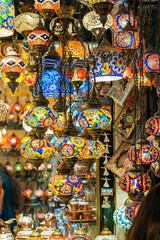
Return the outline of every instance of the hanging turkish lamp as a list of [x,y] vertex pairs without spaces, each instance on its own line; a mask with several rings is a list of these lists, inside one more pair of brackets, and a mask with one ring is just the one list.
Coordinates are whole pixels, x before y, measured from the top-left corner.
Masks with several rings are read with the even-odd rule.
[[40,20],[36,28],[28,35],[27,40],[30,47],[32,49],[36,52],[34,53],[37,54],[37,59],[39,56],[39,54],[43,55],[47,49],[50,43],[50,40],[51,36],[49,32],[47,31],[43,25],[41,20]]
[[36,60],[35,55],[33,51],[31,51],[29,55],[29,64],[27,65],[25,75],[23,80],[27,86],[28,86],[31,91],[32,92],[33,92],[33,88],[36,86],[38,75],[38,69]]
[[124,49],[125,53],[131,55],[134,53],[139,46],[140,40],[139,36],[139,32],[136,30],[135,26],[131,25],[130,21],[129,20],[126,26],[125,26],[123,30],[118,32],[114,34],[114,44],[117,48],[122,49]]
[[63,133],[63,135],[61,138],[57,138],[57,139],[54,144],[55,153],[59,156],[65,159],[70,159],[70,158],[74,160],[79,154],[82,150],[84,148],[85,142],[84,138],[78,136],[78,131],[75,127],[73,123],[73,121],[71,113],[69,113],[68,116],[68,121],[67,126]]
[[87,109],[78,114],[77,120],[79,124],[83,129],[86,132],[90,135],[91,135],[94,140],[97,140],[98,136],[111,125],[112,117],[110,113],[106,109],[102,108],[102,104],[99,100],[96,95],[96,89],[95,91],[96,84],[94,80],[93,90],[90,98],[87,103]]
[[62,137],[67,124],[66,110],[67,108],[64,98],[63,99],[62,95],[60,91],[58,99],[54,105],[53,108],[57,113],[57,117],[55,121],[53,123],[51,127],[54,131],[54,135],[58,137]]
[[21,105],[19,101],[19,97],[17,97],[17,99],[13,106],[12,107],[13,110],[17,112],[15,113],[18,113],[22,110],[23,106]]
[[124,4],[121,4],[119,8],[119,9],[118,13],[113,16],[113,20],[112,29],[114,32],[115,33],[122,31],[123,31],[126,26],[127,26],[128,22],[137,29],[138,25],[138,20],[136,16],[134,16],[130,11],[128,14],[128,10],[124,7]]
[[130,198],[133,200],[137,200],[141,197],[142,193],[143,193],[149,190],[151,186],[151,180],[148,174],[144,173],[142,173],[138,170],[136,170],[132,169],[134,170],[129,170],[126,174],[122,175],[122,176],[119,181],[119,185],[122,190],[128,193]]
[[57,17],[52,19],[50,23],[50,29],[53,34],[58,37],[61,42],[62,38],[64,35],[64,33],[66,37],[69,38],[75,35],[81,30],[82,26],[79,20],[75,18],[71,17],[66,19],[66,17],[64,16],[62,17]]
[[120,50],[112,47],[108,41],[107,39],[103,38],[103,39],[99,46],[92,49],[92,53],[91,58],[92,60],[94,57],[93,65],[90,70],[91,78],[92,79],[96,78],[96,83],[101,82],[99,83],[114,81],[119,80],[123,78],[123,74],[127,65],[127,58],[124,53]]
[[105,148],[104,144],[100,141],[99,140],[95,141],[91,139],[87,139],[85,140],[85,144],[84,148],[79,155],[79,159],[80,158],[84,160],[98,159],[103,156],[105,152]]
[[30,160],[30,162],[38,165],[39,167],[43,161],[48,158],[52,156],[54,150],[51,143],[46,139],[43,137],[44,133],[43,132],[39,132],[33,131],[29,133],[29,137],[25,138],[27,139],[22,141],[20,148],[20,152],[23,157]]
[[156,177],[160,178],[160,160],[158,160],[154,162],[150,165],[150,169],[152,173],[153,172]]
[[9,81],[8,80],[8,85],[14,95],[14,93],[19,84],[18,81],[19,77],[23,75],[25,71],[26,67],[24,62],[14,50],[15,49],[10,49],[7,53],[5,57],[1,60],[0,64],[0,68],[2,73],[2,80],[3,78],[3,74],[7,77]]
[[23,112],[24,112],[32,108],[33,108],[33,103],[29,100],[27,100],[27,101],[23,107]]
[[4,1],[1,1],[0,4],[0,36],[1,38],[6,37],[12,36],[14,32],[14,19],[15,15],[14,2],[13,0],[8,0]]
[[91,11],[87,13],[84,16],[82,22],[83,20],[83,25],[87,30],[92,32],[92,33],[96,38],[100,40],[101,39],[103,35],[106,31],[108,29],[112,26],[113,20],[112,16],[110,15],[112,14],[108,14],[106,20],[104,27],[100,20],[100,16],[94,11]]
[[77,36],[74,36],[72,37],[68,40],[67,40],[65,44],[60,44],[57,50],[60,56],[62,57],[64,53],[65,57],[65,58],[69,59],[71,57],[73,59],[83,59],[87,58],[89,54],[88,53],[88,49],[85,44],[81,41],[79,41]]
[[40,18],[39,14],[36,13],[36,9],[35,8],[32,0],[28,0],[28,1],[24,3],[20,3],[19,10],[21,13],[16,16],[14,22],[14,27],[17,32],[23,35],[24,38],[26,39],[29,34],[36,28],[40,20]]
[[126,216],[132,223],[135,218],[138,212],[141,202],[133,202],[131,203],[126,206],[125,213]]
[[32,108],[28,110],[24,113],[24,122],[29,126],[33,128],[40,129],[44,129],[49,127],[55,120],[57,116],[56,112],[51,111],[51,110],[48,106],[48,101],[44,96],[41,89],[40,91],[39,89],[38,95],[35,100],[35,103],[33,104],[33,108]]
[[159,150],[155,147],[149,144],[149,142],[142,138],[137,141],[136,145],[130,147],[128,156],[129,160],[131,163],[135,163],[137,165],[146,164],[150,164],[158,160],[159,154]]
[[128,229],[131,227],[132,223],[126,216],[125,214],[126,208],[126,206],[122,206],[120,207],[114,211],[113,216],[114,223],[121,228]]
[[80,88],[83,83],[87,78],[87,72],[88,68],[87,63],[83,60],[79,60],[73,65],[73,69],[72,70],[68,70],[66,73],[66,74],[70,79],[70,80],[75,87],[77,92],[77,95]]
[[73,174],[74,175],[69,174],[71,170],[69,165],[68,165],[66,161],[62,160],[62,161],[57,169],[58,174],[50,178],[48,186],[51,191],[59,197],[63,203],[68,203],[69,201],[73,196],[73,195],[78,193],[82,188],[82,181],[77,176]]
[[14,133],[12,133],[11,136],[8,137],[7,141],[10,146],[11,144],[11,148],[14,149],[20,142],[19,136],[18,138],[17,135]]
[[50,21],[53,17],[56,11],[59,9],[60,5],[60,0],[34,0],[34,3],[35,7],[40,13],[44,19],[49,19]]

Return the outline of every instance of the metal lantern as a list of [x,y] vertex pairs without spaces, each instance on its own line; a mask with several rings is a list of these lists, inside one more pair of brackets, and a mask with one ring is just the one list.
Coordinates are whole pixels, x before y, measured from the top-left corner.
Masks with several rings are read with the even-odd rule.
[[134,202],[130,203],[130,204],[126,206],[125,213],[126,216],[132,223],[135,218],[137,214],[141,203],[139,202]]
[[133,171],[129,171],[120,178],[119,184],[121,189],[126,192],[133,194],[138,194],[142,191],[145,192],[150,189],[151,185],[151,180],[149,176],[145,173],[141,174],[140,171],[132,170]]
[[1,38],[6,37],[12,36],[14,32],[14,15],[15,17],[14,1],[12,0],[6,0],[4,1],[0,1],[0,36]]
[[120,207],[114,211],[113,215],[113,219],[116,225],[120,227],[120,228],[129,229],[131,227],[132,223],[126,216],[125,214],[126,208],[126,206],[122,206]]
[[144,164],[149,164],[158,160],[159,154],[159,152],[157,148],[149,144],[142,143],[137,143],[136,145],[131,147],[129,150],[129,161],[136,164],[140,165],[141,163]]
[[35,0],[35,7],[45,19],[52,19],[55,13],[55,11],[57,11],[59,9],[60,5],[60,0]]

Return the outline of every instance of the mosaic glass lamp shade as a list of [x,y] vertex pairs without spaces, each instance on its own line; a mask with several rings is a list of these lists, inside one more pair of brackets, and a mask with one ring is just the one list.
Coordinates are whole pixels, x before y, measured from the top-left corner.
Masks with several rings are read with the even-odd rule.
[[26,13],[22,13],[16,16],[14,22],[14,27],[17,32],[24,35],[25,36],[26,36],[31,32],[32,32],[34,28],[36,28],[39,22],[40,18],[41,17],[37,14],[32,12],[24,12]]
[[114,211],[113,216],[114,223],[121,228],[128,229],[131,227],[132,223],[126,216],[125,214],[126,208],[126,206],[122,206],[120,207]]
[[160,118],[159,116],[155,116],[150,118],[146,121],[145,126],[146,132],[151,135],[156,136],[160,136]]
[[43,49],[43,54],[44,52],[44,50],[49,46],[50,42],[50,34],[44,27],[42,23],[43,22],[39,22],[39,23],[35,29],[28,35],[27,40],[30,47],[36,50],[38,50],[38,51]]
[[81,190],[83,185],[82,186],[82,181],[75,175],[69,175],[57,174],[49,180],[49,182],[48,186],[51,191],[57,195],[59,196],[63,195],[61,196],[76,194]]
[[70,158],[77,157],[84,147],[85,143],[84,139],[80,137],[68,136],[63,136],[65,137],[57,138],[54,144],[53,145],[56,155],[64,158]]
[[62,58],[63,54],[64,51],[65,53],[65,57],[68,58],[72,57],[74,59],[83,59],[87,57],[88,57],[88,50],[84,43],[83,43],[76,38],[77,37],[73,37],[69,39],[65,45],[66,46],[62,46],[62,44],[60,44],[57,50],[59,54]]
[[141,173],[138,171],[136,171],[132,170],[134,171],[129,171],[120,178],[119,184],[121,189],[126,192],[134,194],[138,194],[142,191],[145,192],[150,189],[151,185],[151,180],[149,176],[145,172],[141,177]]
[[15,14],[14,5],[14,1],[12,0],[1,0],[0,3],[0,36],[1,38],[6,37],[12,36],[14,32],[14,20]]
[[158,160],[150,165],[150,169],[154,174],[156,177],[160,178],[160,160]]
[[52,125],[56,118],[57,118],[57,114],[56,112],[51,110],[49,107],[43,106],[34,106],[34,107],[28,110],[24,113],[24,122],[29,126],[32,128],[38,128],[42,129],[43,128],[47,128]]
[[150,52],[146,52],[143,56],[143,71],[145,74],[148,73],[159,73],[160,71],[160,57],[158,53]]
[[130,203],[130,204],[126,206],[125,213],[126,216],[132,223],[135,218],[137,214],[141,203],[139,202],[134,202]]
[[57,117],[56,119],[51,126],[52,129],[53,127],[54,133],[56,136],[59,136],[59,134],[63,133],[64,129],[65,130],[67,122],[66,117],[64,113],[65,112],[57,112]]
[[[50,23],[50,29],[52,33],[53,31],[54,35],[55,35],[61,39],[62,36],[63,38],[64,33],[67,34],[68,34],[69,37],[75,36],[80,30],[82,27],[82,26],[79,20],[75,18],[71,17],[73,18],[61,17],[63,18],[55,17],[57,18],[53,18]],[[67,30],[67,33],[66,32]]]
[[[63,97],[66,93],[66,96],[69,96],[75,92],[75,89],[68,78],[58,70],[57,69],[49,68],[44,68],[44,69],[42,72],[41,80],[40,80],[43,93],[45,97],[50,98],[52,97],[57,98],[57,96],[58,98],[60,91]],[[71,93],[70,90],[70,83],[71,85]],[[36,92],[36,89],[35,90]]]
[[136,50],[138,48],[140,41],[139,37],[139,33],[136,31],[127,30],[123,29],[125,30],[115,33],[114,39],[114,43],[115,47],[119,48],[120,49],[132,49]]
[[149,144],[141,144],[139,143],[134,146],[133,146],[129,149],[129,153],[128,158],[129,156],[129,161],[138,165],[143,164],[150,164],[155,161],[158,160],[159,154],[159,152],[157,148],[153,146],[148,143]]
[[132,15],[128,16],[130,15],[122,13],[117,13],[119,14],[116,14],[113,18],[112,30],[116,33],[124,30],[124,29],[127,25],[130,19],[130,21],[131,25],[136,27],[137,29],[138,23],[137,18]]
[[103,143],[101,141],[97,140],[98,141],[90,140],[86,139],[85,141],[85,145],[83,150],[80,152],[79,157],[79,158],[87,160],[92,159],[98,159],[104,155],[105,151],[105,147]]
[[59,9],[60,5],[60,0],[34,0],[35,4],[35,7],[40,13],[43,17],[48,19],[52,19],[55,12],[56,11]]
[[24,62],[14,50],[15,49],[9,49],[5,57],[1,60],[0,67],[0,68],[2,72],[3,73],[7,74],[8,73],[15,73],[20,74],[24,72],[26,68],[26,66]]
[[[100,16],[94,11],[90,11],[92,12],[88,12],[88,13],[84,15],[82,22],[83,20],[83,25],[87,30],[92,31],[94,29],[99,28],[103,28],[103,26],[100,20]],[[111,27],[113,22],[112,17],[110,14],[108,14],[106,24],[105,22],[104,29],[106,30]]]
[[47,140],[43,138],[34,137],[34,136],[24,141],[23,142],[20,147],[20,152],[23,157],[27,159],[40,160],[42,160],[48,158],[52,156],[54,150],[51,143]]
[[110,126],[112,119],[112,117],[110,113],[106,109],[100,108],[98,109],[94,108],[90,108],[85,110],[79,114],[77,120],[79,124],[83,129],[88,131],[89,130],[96,130],[98,129],[105,130]]
[[117,49],[111,47],[111,45],[107,42],[109,41],[104,40],[98,48],[94,48],[92,51],[92,54],[95,60],[95,64],[94,64],[93,68],[90,69],[91,79],[96,79],[96,82],[101,82],[114,81],[119,80],[123,78],[123,74],[127,65],[127,58],[124,53]]

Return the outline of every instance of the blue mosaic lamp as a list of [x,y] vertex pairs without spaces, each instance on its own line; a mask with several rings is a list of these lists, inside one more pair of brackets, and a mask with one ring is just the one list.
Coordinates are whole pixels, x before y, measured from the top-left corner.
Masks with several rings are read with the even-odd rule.
[[125,211],[126,213],[126,206],[122,206],[120,207],[114,211],[113,215],[113,219],[116,225],[120,227],[120,228],[129,229],[131,227],[132,223],[126,216]]
[[0,37],[8,37],[13,35],[14,31],[14,18],[15,14],[14,5],[14,1],[12,0],[3,0],[1,1],[0,2]]
[[96,79],[96,82],[107,82],[119,80],[123,78],[123,74],[127,65],[127,58],[123,52],[122,51],[112,47],[108,41],[106,40],[108,39],[104,39],[101,43],[99,47],[92,50],[92,57],[94,57],[94,64],[93,68],[90,69],[91,77],[91,79]]

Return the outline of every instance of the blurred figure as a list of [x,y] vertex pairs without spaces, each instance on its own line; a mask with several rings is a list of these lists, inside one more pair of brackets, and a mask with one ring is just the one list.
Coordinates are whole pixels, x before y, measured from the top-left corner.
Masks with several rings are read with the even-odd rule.
[[160,240],[160,184],[158,184],[153,187],[143,199],[137,215],[133,222],[132,226],[131,227],[126,234],[126,240]]
[[[23,200],[21,192],[21,188],[19,183],[17,179],[13,176],[12,176],[10,172],[8,172],[5,166],[0,163],[0,219],[6,221],[12,218],[15,218],[16,216],[16,212],[20,211],[22,208],[23,204]],[[11,224],[11,229],[13,232],[13,229],[16,224],[16,222],[15,222]]]

